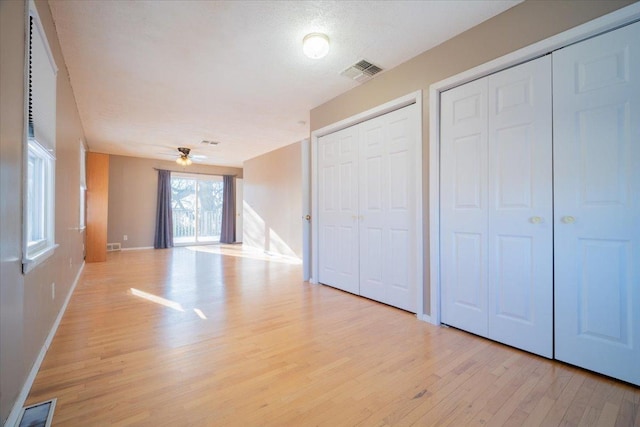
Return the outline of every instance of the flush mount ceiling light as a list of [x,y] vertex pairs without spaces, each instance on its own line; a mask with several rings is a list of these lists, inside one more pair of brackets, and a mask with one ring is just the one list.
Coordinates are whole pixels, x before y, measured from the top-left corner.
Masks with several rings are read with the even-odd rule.
[[318,59],[326,56],[329,50],[329,39],[327,35],[320,33],[310,33],[303,38],[303,51],[306,56],[313,59]]
[[176,159],[176,163],[183,166],[191,165],[192,161],[189,156],[190,152],[190,148],[183,147],[179,147],[178,150],[180,152],[180,156]]

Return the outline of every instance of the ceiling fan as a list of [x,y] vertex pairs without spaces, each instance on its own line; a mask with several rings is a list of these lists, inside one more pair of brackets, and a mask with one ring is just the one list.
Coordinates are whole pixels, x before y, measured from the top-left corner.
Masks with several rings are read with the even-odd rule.
[[180,154],[178,158],[176,159],[176,163],[183,166],[191,165],[192,161],[190,157],[190,153],[191,149],[186,147],[180,147],[176,149],[178,150]]
[[179,153],[177,159],[176,156],[175,151],[171,152],[160,152],[156,154],[163,156],[171,157],[175,158],[176,163],[180,165],[185,166],[192,164],[193,161],[198,162],[206,159],[208,156],[197,154],[192,154],[191,151],[192,149],[188,147],[178,147],[177,149]]

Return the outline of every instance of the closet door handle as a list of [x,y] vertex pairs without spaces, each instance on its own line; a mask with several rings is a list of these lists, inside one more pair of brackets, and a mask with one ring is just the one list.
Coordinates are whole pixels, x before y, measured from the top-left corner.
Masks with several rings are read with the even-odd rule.
[[561,220],[563,223],[568,224],[573,224],[575,221],[575,217],[571,216],[563,216]]
[[530,218],[530,222],[533,224],[539,224],[544,222],[544,220],[543,218],[538,216],[535,216]]

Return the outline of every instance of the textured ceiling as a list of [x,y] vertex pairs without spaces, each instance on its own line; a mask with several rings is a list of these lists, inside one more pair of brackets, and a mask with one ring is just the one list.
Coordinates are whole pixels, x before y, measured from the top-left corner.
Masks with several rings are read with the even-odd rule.
[[[493,1],[177,1],[49,0],[89,147],[93,151],[124,155],[165,159],[180,146],[193,147],[193,154],[204,156],[203,163],[241,167],[243,161],[309,136],[309,110],[360,84],[340,75],[341,71],[363,58],[388,70],[499,13],[517,4],[519,0]],[[318,60],[307,59],[302,53],[301,40],[309,32],[325,32],[332,42],[328,57]],[[220,141],[218,146],[204,146],[202,140]]]

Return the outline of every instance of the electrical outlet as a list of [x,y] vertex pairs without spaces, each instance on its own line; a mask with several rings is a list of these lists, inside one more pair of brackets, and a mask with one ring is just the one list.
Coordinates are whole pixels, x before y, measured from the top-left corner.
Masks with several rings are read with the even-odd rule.
[[125,234],[123,237],[123,240],[126,241],[128,240],[128,235]]
[[51,296],[52,300],[55,299],[55,284],[56,283],[52,282],[51,287]]
[[69,268],[72,268],[72,257],[70,257],[69,260]]

